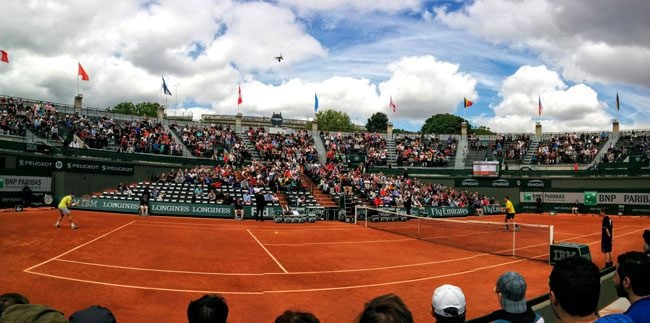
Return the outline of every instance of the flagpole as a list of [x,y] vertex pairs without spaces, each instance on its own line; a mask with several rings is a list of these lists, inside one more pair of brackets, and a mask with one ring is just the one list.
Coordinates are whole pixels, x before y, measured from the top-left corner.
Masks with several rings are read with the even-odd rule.
[[78,71],[75,78],[76,78],[76,95],[80,94],[79,93],[78,86],[79,74],[78,76],[79,72],[79,64],[80,64],[78,60]]
[[178,107],[177,109],[178,102],[177,104],[178,100],[177,101],[178,97],[178,89],[179,83],[176,83],[175,86],[175,105],[174,107],[177,111]]

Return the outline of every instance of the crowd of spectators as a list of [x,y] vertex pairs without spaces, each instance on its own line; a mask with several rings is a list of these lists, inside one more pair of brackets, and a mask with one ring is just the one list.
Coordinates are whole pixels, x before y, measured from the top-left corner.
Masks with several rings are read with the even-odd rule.
[[26,129],[28,129],[38,136],[42,138],[57,140],[62,140],[59,136],[59,126],[57,122],[55,105],[50,103],[25,100],[17,98],[7,97],[0,97],[0,133],[7,135],[26,136]]
[[585,164],[591,162],[597,155],[601,145],[608,140],[608,135],[605,131],[599,134],[584,134],[567,133],[563,135],[558,135],[551,137],[550,141],[541,143],[531,160],[531,164],[542,164],[546,165],[565,164],[575,164],[573,163]]
[[395,140],[396,144],[397,164],[399,166],[446,167],[451,157],[455,156],[458,142],[456,138],[450,135],[445,142],[441,140],[437,134],[424,136],[398,135]]
[[254,146],[263,161],[269,162],[277,160],[302,165],[317,158],[317,153],[311,133],[305,130],[300,130],[288,133],[278,133],[272,134],[268,132],[262,127],[255,129],[251,127],[247,132],[248,138]]
[[182,126],[174,124],[169,126],[180,138],[185,147],[190,150],[193,156],[208,158],[215,160],[222,158],[225,163],[230,164],[241,164],[245,158],[251,157],[243,145],[240,138],[230,126],[218,125],[213,124],[209,126],[188,125]]
[[320,131],[320,137],[323,142],[326,152],[326,159],[328,163],[332,163],[347,164],[350,160],[351,154],[365,155],[367,166],[383,166],[387,165],[388,153],[386,146],[386,140],[381,134],[375,133],[346,133],[348,134],[338,133],[334,134],[327,131]]
[[522,162],[527,153],[531,143],[530,136],[525,134],[498,134],[494,141],[482,140],[475,134],[470,134],[468,138],[468,146],[469,150],[478,151],[488,150],[494,160],[504,160],[514,162]]
[[462,191],[439,184],[421,182],[418,178],[411,178],[406,171],[403,175],[397,176],[386,175],[382,173],[363,173],[363,166],[349,171],[336,163],[328,163],[324,165],[314,161],[308,165],[306,171],[323,192],[348,195],[357,194],[365,198],[373,207],[404,207],[406,200],[414,207],[440,207],[444,206],[457,207],[465,207],[470,205],[477,207],[498,204],[494,199],[478,193]]
[[603,163],[622,162],[632,155],[638,155],[643,156],[644,160],[646,161],[650,159],[650,134],[646,131],[636,132],[638,131],[631,131],[629,132],[621,133],[618,140],[617,144],[613,147],[608,148],[608,149],[602,160]]

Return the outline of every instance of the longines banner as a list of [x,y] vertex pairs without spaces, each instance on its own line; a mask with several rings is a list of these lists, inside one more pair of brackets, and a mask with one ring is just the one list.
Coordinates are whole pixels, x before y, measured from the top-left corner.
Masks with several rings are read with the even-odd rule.
[[[226,218],[234,216],[234,207],[231,205],[224,205],[196,203],[174,203],[153,201],[149,203],[149,213],[153,215],[197,216]],[[135,214],[139,212],[139,201],[96,198],[90,199],[74,199],[80,205],[71,208],[76,209],[111,212],[130,213]],[[280,211],[280,207],[267,207],[264,211],[264,216],[268,218]],[[249,206],[244,206],[244,212],[246,217],[252,217],[256,208]]]
[[36,169],[47,170],[66,171],[109,174],[118,175],[133,175],[134,170],[134,166],[130,164],[117,163],[98,161],[58,158],[25,156],[16,158],[16,168],[23,169]]
[[551,180],[527,179],[519,179],[507,178],[509,179],[501,178],[496,179],[484,178],[457,178],[455,181],[455,186],[458,187],[511,187],[534,188],[538,189],[543,188],[551,188]]

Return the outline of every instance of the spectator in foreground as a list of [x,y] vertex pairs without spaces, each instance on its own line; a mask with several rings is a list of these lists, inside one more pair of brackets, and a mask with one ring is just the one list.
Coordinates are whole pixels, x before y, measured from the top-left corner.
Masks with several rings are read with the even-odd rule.
[[634,322],[650,322],[650,256],[645,253],[635,251],[631,251],[618,256],[618,265],[613,280],[618,296],[627,298],[632,303],[624,314],[628,315]]
[[551,307],[556,318],[561,322],[584,321],[588,321],[592,322],[597,319],[596,313],[600,292],[600,272],[597,266],[593,262],[583,257],[575,256],[560,260],[554,267],[549,278],[549,283],[550,291],[549,295]]
[[406,305],[398,295],[392,294],[383,295],[376,297],[366,304],[363,312],[359,315],[358,322],[361,323],[382,323],[386,322],[397,323],[412,323],[413,319],[412,314]]
[[116,323],[117,321],[114,315],[108,308],[97,305],[93,305],[85,309],[80,310],[72,314],[69,318],[69,323]]
[[644,244],[644,251],[646,254],[650,253],[650,229],[646,229],[643,234]]
[[453,285],[445,284],[435,289],[432,298],[432,313],[437,323],[450,323],[465,322],[466,318],[466,300],[464,294],[460,288]]
[[224,297],[218,294],[206,294],[200,298],[189,303],[187,310],[188,322],[191,323],[226,323],[227,321],[229,309]]
[[292,311],[287,310],[275,319],[275,323],[320,323],[320,320],[313,314],[308,312]]
[[487,321],[506,322],[518,322],[543,323],[544,319],[540,315],[536,313],[527,305],[525,296],[527,285],[523,277],[519,273],[510,271],[504,273],[497,281],[495,291],[498,295],[500,304],[502,308],[490,314],[486,318]]
[[15,304],[7,307],[2,313],[0,317],[0,323],[68,323],[68,321],[62,313],[47,306],[34,304]]
[[29,304],[29,300],[24,296],[20,294],[16,293],[7,293],[0,295],[0,316],[4,310],[5,309],[11,305],[20,304]]

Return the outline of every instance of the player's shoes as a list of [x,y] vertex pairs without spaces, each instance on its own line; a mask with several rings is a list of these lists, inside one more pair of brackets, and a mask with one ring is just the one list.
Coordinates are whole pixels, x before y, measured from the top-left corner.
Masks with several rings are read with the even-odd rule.
[[77,226],[73,224],[71,225],[71,229],[76,230],[74,229],[78,229],[78,226]]
[[60,223],[57,222],[55,225],[55,228],[59,228],[60,227]]

